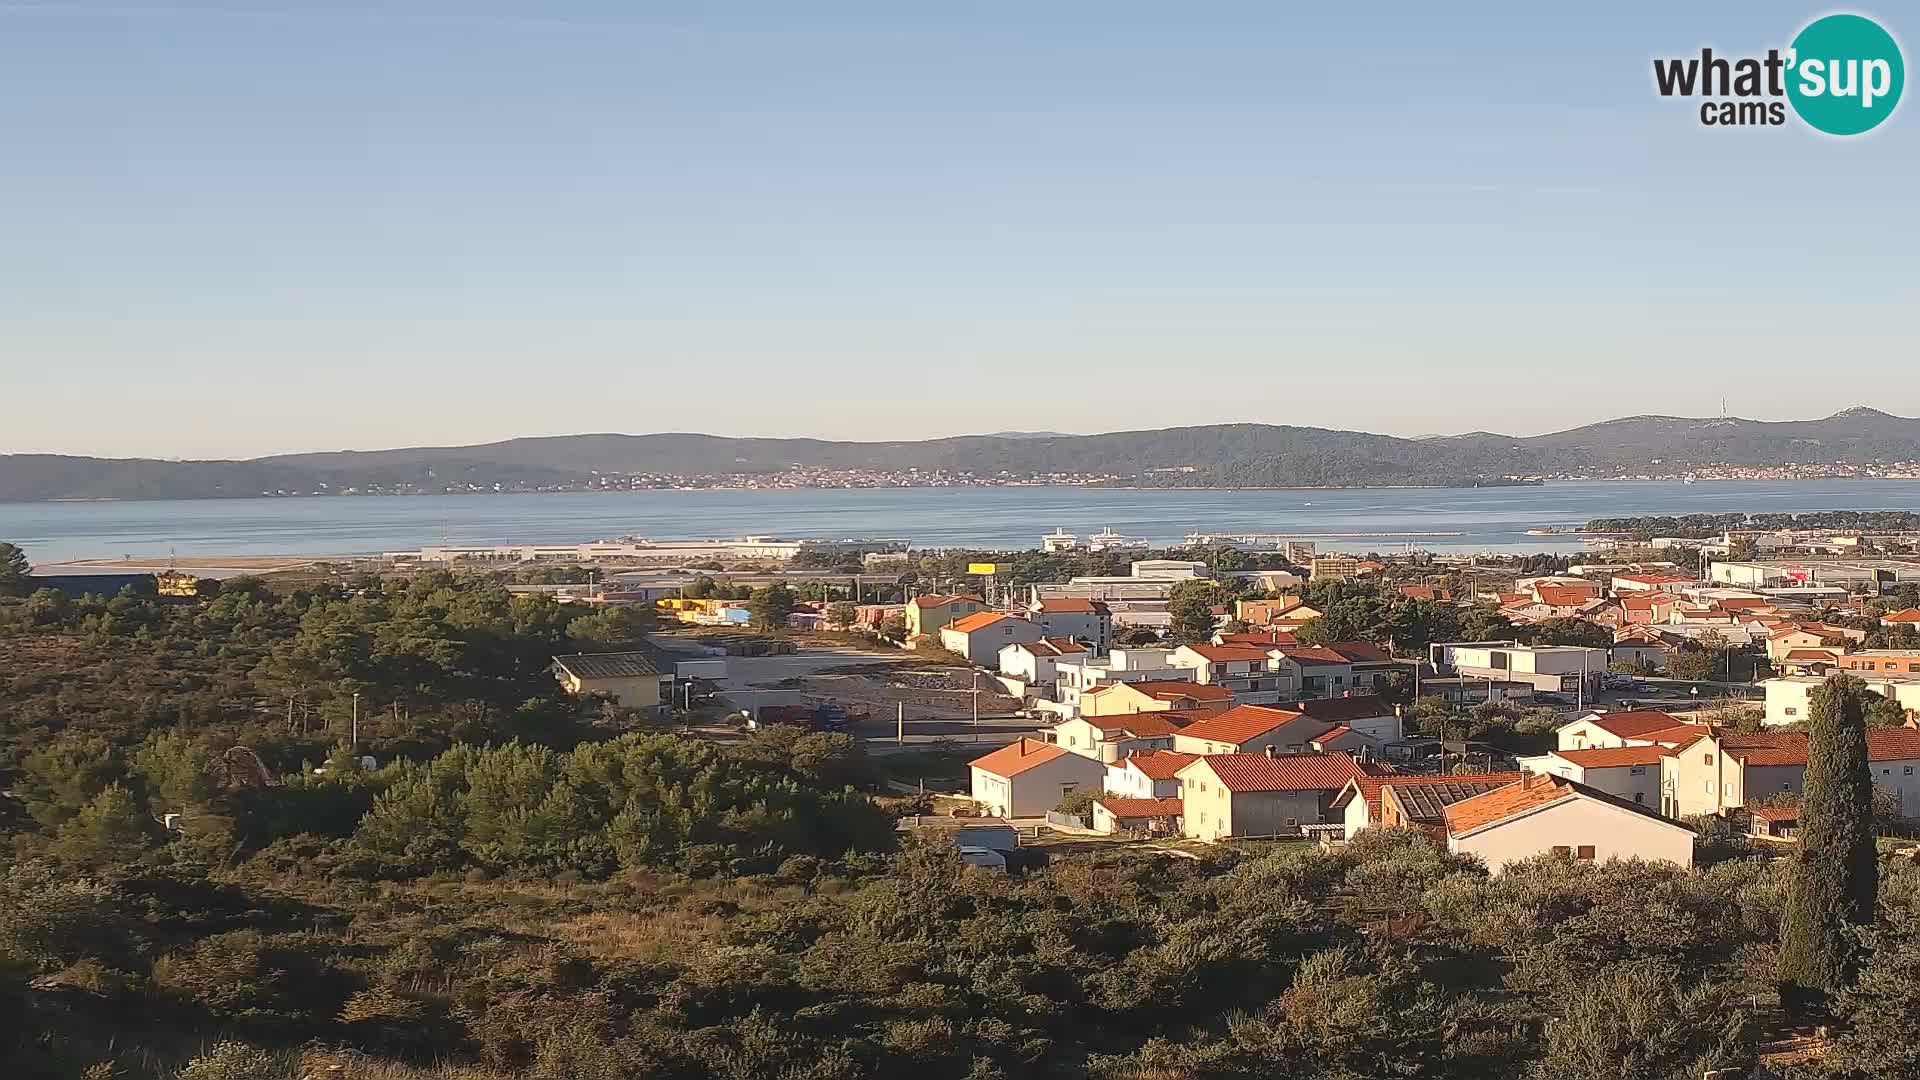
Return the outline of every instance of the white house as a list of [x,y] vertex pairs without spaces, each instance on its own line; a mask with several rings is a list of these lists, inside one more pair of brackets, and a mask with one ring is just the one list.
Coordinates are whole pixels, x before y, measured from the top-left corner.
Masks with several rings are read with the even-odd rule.
[[[1765,692],[1766,709],[1764,723],[1770,726],[1804,722],[1810,714],[1812,692],[1825,683],[1826,678],[1818,676],[1785,676],[1764,680],[1761,684]],[[1909,712],[1920,710],[1920,677],[1901,674],[1873,674],[1863,670],[1848,672],[1862,680],[1868,689],[1894,701]]]
[[1511,862],[1549,853],[1589,862],[1629,859],[1669,862],[1688,869],[1693,865],[1694,831],[1654,811],[1567,778],[1536,773],[1520,781],[1444,807],[1447,846],[1453,853],[1477,855],[1496,874]]
[[1104,762],[1114,762],[1140,751],[1173,749],[1175,735],[1188,719],[1184,714],[1161,712],[1140,712],[1136,713],[1074,717],[1056,724],[1052,730],[1053,743],[1071,752]]
[[1002,674],[1019,679],[1029,685],[1050,685],[1056,683],[1058,676],[1057,664],[1064,660],[1071,662],[1085,658],[1088,652],[1087,648],[1068,638],[1049,637],[1030,642],[1017,642],[1003,646],[999,652],[998,669]]
[[1039,641],[1045,634],[1037,624],[1005,613],[982,611],[962,618],[940,629],[939,636],[942,647],[963,657],[976,665],[992,668],[998,664],[1001,650],[1008,644]]
[[1525,774],[1514,772],[1459,775],[1382,774],[1355,778],[1335,798],[1330,808],[1342,818],[1345,839],[1351,840],[1358,832],[1371,827],[1418,826],[1444,836],[1444,806],[1520,780]]
[[1113,615],[1107,604],[1101,601],[1082,598],[1050,598],[1034,601],[1029,608],[1029,619],[1043,628],[1049,638],[1064,638],[1080,642],[1095,653],[1105,653],[1112,647]]
[[1658,741],[1649,737],[1672,729],[1688,727],[1686,721],[1669,713],[1647,710],[1607,713],[1591,713],[1556,729],[1557,750],[1570,750],[1653,745]]
[[1662,806],[1662,760],[1674,750],[1664,746],[1652,745],[1603,748],[1558,750],[1543,755],[1519,758],[1520,767],[1528,773],[1549,774],[1570,779],[1639,805],[1656,808]]
[[1047,743],[1023,738],[970,762],[973,799],[994,815],[1011,818],[1039,817],[1056,808],[1064,795],[1084,787],[1098,790],[1104,781],[1105,766],[1099,761]]
[[1134,799],[1177,797],[1182,793],[1177,773],[1195,760],[1195,756],[1171,751],[1141,750],[1107,765],[1104,789],[1108,794]]
[[1122,682],[1164,681],[1190,679],[1191,673],[1170,663],[1174,650],[1154,648],[1113,649],[1104,659],[1086,659],[1073,663],[1064,658],[1056,661],[1056,699],[1065,710],[1072,711],[1078,708],[1080,695],[1095,687]]

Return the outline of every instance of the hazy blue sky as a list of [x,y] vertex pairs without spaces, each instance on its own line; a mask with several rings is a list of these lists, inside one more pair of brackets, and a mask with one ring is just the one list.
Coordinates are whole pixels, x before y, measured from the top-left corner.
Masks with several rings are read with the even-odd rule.
[[[1798,128],[1703,129],[1692,104],[1655,97],[1650,57],[1785,46],[1817,4],[1453,5],[1099,2],[653,4],[607,0],[0,1],[0,450],[198,456],[487,440],[524,434],[667,430],[888,439],[1019,428],[1088,431],[1231,421],[1294,423],[1411,434],[1488,429],[1527,434],[1645,411],[1799,419],[1860,403],[1920,414],[1915,104],[1870,136],[1842,142]],[[1914,65],[1920,12],[1880,8]]]

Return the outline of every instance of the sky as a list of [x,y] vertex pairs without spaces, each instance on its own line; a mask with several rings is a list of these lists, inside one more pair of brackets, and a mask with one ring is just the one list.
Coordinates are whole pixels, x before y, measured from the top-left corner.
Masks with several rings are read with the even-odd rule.
[[[1412,435],[1488,430],[1525,435],[1643,412],[1796,420],[1862,404],[1920,416],[1916,105],[1865,137],[1835,140],[1801,126],[1707,129],[1692,103],[1655,95],[1651,58],[1780,48],[1825,6],[1766,3],[1324,5],[1235,2],[647,3],[630,0],[0,0],[0,451],[201,458],[605,431],[891,439],[1009,430],[1088,432],[1228,422],[1284,423]],[[1920,12],[1857,9],[1920,41]]]

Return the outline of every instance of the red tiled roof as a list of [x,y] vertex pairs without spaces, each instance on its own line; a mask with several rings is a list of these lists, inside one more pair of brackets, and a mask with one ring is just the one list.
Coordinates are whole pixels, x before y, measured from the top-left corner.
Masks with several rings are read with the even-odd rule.
[[1255,646],[1219,646],[1208,644],[1189,644],[1186,648],[1210,662],[1264,661],[1267,657],[1268,649]]
[[955,621],[943,629],[968,634],[987,628],[1012,617],[1004,613],[988,611],[984,611],[971,614]]
[[1095,800],[1115,817],[1123,819],[1180,816],[1183,812],[1183,800],[1178,797],[1140,798],[1127,798],[1106,796]]
[[1711,732],[1710,728],[1703,725],[1680,723],[1672,727],[1646,732],[1633,737],[1666,746],[1677,747],[1686,745]]
[[1558,586],[1543,585],[1535,587],[1535,595],[1540,602],[1553,606],[1578,606],[1597,598],[1597,593],[1594,589],[1571,586]]
[[1037,611],[1048,614],[1082,613],[1089,614],[1106,610],[1106,604],[1088,599],[1068,598],[1042,599],[1036,606]]
[[1224,687],[1179,680],[1151,680],[1125,684],[1156,699],[1167,700],[1184,697],[1197,701],[1215,702],[1232,700],[1232,692]]
[[1828,648],[1791,648],[1783,658],[1788,661],[1819,662],[1836,662],[1840,654],[1839,650]]
[[1360,641],[1335,641],[1326,647],[1351,662],[1362,663],[1387,662],[1393,659],[1387,651],[1372,643]]
[[1400,788],[1427,785],[1450,785],[1466,782],[1481,784],[1504,785],[1523,779],[1528,774],[1517,772],[1450,775],[1446,774],[1412,775],[1399,774],[1361,777],[1355,779],[1347,790],[1343,790],[1334,800],[1331,808],[1338,809],[1350,803],[1352,795],[1357,794],[1369,807],[1371,819],[1378,819],[1381,790],[1390,784]]
[[1081,717],[1089,724],[1102,732],[1103,738],[1110,733],[1125,733],[1137,738],[1151,738],[1166,737],[1182,729],[1182,724],[1163,712],[1142,712],[1116,715]]
[[1747,810],[1750,815],[1772,823],[1793,822],[1799,819],[1799,807],[1748,807]]
[[1594,725],[1622,739],[1640,738],[1647,733],[1682,725],[1686,722],[1669,713],[1649,710],[1597,714],[1590,719]]
[[1323,742],[1335,740],[1345,735],[1352,733],[1353,729],[1347,726],[1341,725],[1329,729],[1314,737],[1313,742]]
[[1038,641],[1016,643],[1012,646],[1036,656],[1058,656],[1082,654],[1088,652],[1087,648],[1069,638],[1044,638]]
[[1305,791],[1312,790],[1339,791],[1350,781],[1370,773],[1346,753],[1308,753],[1304,754],[1229,754],[1204,756],[1181,772],[1183,776],[1203,765],[1211,770],[1230,792]]
[[1183,735],[1206,740],[1237,745],[1258,737],[1299,718],[1304,714],[1260,706],[1244,705],[1234,707],[1198,721],[1182,730]]
[[1582,797],[1626,810],[1683,829],[1687,828],[1646,807],[1566,778],[1545,774],[1533,774],[1521,781],[1448,806],[1445,813],[1448,834],[1458,835],[1491,825],[1519,814],[1567,800]]
[[1070,752],[1060,746],[1024,738],[971,761],[970,766],[1003,777],[1010,778],[1037,766],[1057,759]]
[[1109,768],[1125,769],[1130,765],[1152,780],[1167,780],[1174,779],[1179,770],[1192,763],[1199,756],[1167,750],[1136,750],[1128,756],[1109,764]]
[[1662,598],[1653,594],[1642,592],[1629,592],[1617,598],[1617,602],[1627,609],[1642,609],[1651,610],[1657,603],[1662,602]]
[[1277,647],[1279,651],[1295,662],[1308,665],[1347,664],[1351,662],[1347,657],[1330,648],[1297,646],[1295,647]]
[[[1727,733],[1720,736],[1721,752],[1750,766],[1804,766],[1809,756],[1806,735],[1794,733],[1769,733],[1743,734]],[[1920,729],[1900,727],[1871,729],[1866,732],[1868,760],[1873,762],[1920,760]],[[1687,743],[1681,749],[1690,749],[1693,743]]]
[[1657,745],[1553,751],[1553,755],[1586,768],[1608,768],[1626,766],[1643,766],[1657,763],[1674,752],[1667,747]]
[[1913,623],[1920,624],[1920,608],[1910,608],[1884,614],[1881,621],[1895,623]]

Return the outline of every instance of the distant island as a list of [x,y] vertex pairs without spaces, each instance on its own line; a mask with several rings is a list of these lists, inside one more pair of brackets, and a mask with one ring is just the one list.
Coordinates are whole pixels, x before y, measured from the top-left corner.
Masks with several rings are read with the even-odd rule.
[[1765,422],[1734,418],[1629,417],[1539,436],[1519,437],[1487,433],[1417,439],[1297,426],[1233,424],[1080,435],[1020,431],[916,441],[869,442],[727,437],[688,433],[572,435],[522,438],[481,445],[310,453],[239,460],[178,461],[27,454],[0,455],[0,501],[25,501],[617,490],[656,488],[818,488],[1041,485],[1056,484],[1182,488],[1501,486],[1558,478],[1794,478],[1828,476],[1920,476],[1920,420],[1857,407],[1815,421]]

